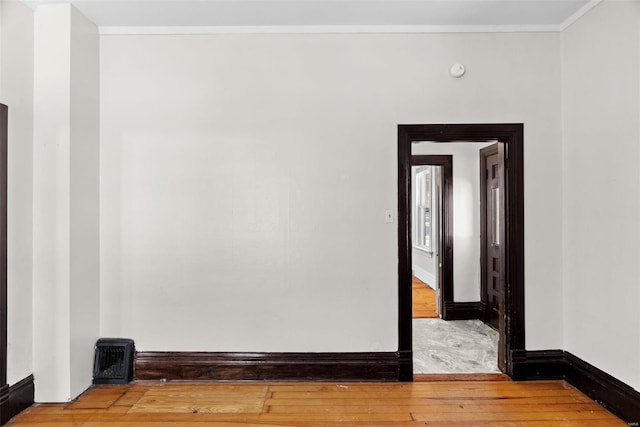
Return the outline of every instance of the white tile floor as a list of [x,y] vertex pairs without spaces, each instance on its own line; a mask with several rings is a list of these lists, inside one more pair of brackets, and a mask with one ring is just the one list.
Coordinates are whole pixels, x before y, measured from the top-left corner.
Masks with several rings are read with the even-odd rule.
[[414,373],[420,374],[443,373],[499,373],[497,359],[498,332],[494,330],[479,320],[445,321],[438,319],[413,319],[413,341]]

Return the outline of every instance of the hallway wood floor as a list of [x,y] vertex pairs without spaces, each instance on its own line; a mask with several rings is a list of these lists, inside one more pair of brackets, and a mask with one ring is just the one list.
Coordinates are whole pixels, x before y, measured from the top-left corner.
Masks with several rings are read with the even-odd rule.
[[385,426],[531,426],[626,426],[623,422],[563,381],[550,381],[517,383],[509,381],[440,381],[434,382],[396,383],[186,383],[138,382],[123,386],[95,386],[73,402],[66,404],[36,404],[13,419],[9,426],[114,426],[118,427],[148,425],[198,426],[362,426],[366,425]]
[[413,276],[412,279],[412,300],[413,318],[438,318],[436,307],[436,292],[426,284],[418,279],[417,277]]

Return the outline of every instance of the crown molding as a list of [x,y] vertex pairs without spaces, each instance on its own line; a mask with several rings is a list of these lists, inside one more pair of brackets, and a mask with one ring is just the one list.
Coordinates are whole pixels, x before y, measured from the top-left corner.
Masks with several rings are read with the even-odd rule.
[[450,26],[408,26],[380,25],[372,26],[356,25],[344,26],[324,25],[322,26],[168,26],[154,27],[148,26],[106,27],[99,27],[99,34],[104,35],[178,35],[221,34],[359,34],[380,33],[384,34],[395,33],[509,33],[532,32],[561,32],[561,25],[528,25],[458,26],[454,25]]
[[601,0],[591,0],[585,5],[572,15],[563,22],[560,26],[560,30],[561,32],[565,30],[587,13],[600,3],[603,1]]

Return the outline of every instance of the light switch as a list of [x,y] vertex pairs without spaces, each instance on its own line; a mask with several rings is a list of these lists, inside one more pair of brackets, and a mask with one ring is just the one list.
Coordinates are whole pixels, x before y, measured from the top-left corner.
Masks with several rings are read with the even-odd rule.
[[388,223],[393,223],[393,212],[390,210],[386,210],[385,213],[385,222]]

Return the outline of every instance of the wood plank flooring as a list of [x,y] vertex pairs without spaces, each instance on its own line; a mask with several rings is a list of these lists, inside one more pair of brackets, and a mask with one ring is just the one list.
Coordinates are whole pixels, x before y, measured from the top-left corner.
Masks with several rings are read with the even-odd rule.
[[13,427],[22,426],[51,427],[58,426],[80,426],[91,427],[109,425],[119,427],[147,425],[151,426],[172,425],[185,427],[216,426],[365,426],[470,426],[527,426],[531,427],[554,426],[626,426],[623,422],[563,381],[522,382],[498,381],[440,381],[405,383],[235,383],[137,382],[124,386],[97,386],[87,391],[74,402],[66,404],[36,404],[16,417],[8,424]]
[[436,292],[426,284],[414,276],[412,278],[412,296],[413,300],[412,304],[413,314],[413,318],[437,318],[439,317],[436,310]]

